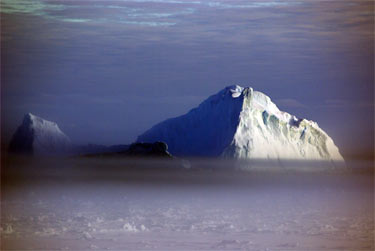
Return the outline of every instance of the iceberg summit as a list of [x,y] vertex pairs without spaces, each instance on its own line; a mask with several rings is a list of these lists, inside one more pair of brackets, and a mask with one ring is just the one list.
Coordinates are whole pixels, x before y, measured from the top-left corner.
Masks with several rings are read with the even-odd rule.
[[221,156],[239,159],[262,159],[313,160],[335,162],[345,162],[338,149],[330,137],[313,121],[298,118],[286,112],[280,111],[268,96],[249,87],[244,88],[237,85],[225,88],[216,94],[211,96],[186,114],[175,118],[168,119],[156,125],[138,137],[137,142],[152,142],[159,141],[166,142],[170,153],[179,156]]

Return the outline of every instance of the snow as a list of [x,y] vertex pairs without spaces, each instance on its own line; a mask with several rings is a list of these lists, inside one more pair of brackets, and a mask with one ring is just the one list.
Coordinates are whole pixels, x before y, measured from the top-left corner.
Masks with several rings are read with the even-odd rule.
[[237,85],[227,87],[204,101],[196,108],[184,115],[164,121],[156,125],[138,137],[137,142],[147,142],[162,141],[167,143],[172,154],[182,156],[221,156],[233,158],[257,159],[292,160],[323,160],[332,162],[332,167],[342,165],[344,160],[333,141],[315,122],[304,119],[300,119],[295,116],[280,110],[272,101],[270,97],[249,87],[245,88]]

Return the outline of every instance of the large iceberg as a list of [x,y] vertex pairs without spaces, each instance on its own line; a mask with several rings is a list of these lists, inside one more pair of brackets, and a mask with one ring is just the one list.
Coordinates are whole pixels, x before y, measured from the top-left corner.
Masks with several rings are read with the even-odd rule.
[[198,107],[193,109],[184,115],[166,120],[156,125],[138,137],[137,142],[147,142],[162,141],[167,143],[171,154],[182,156],[222,156],[242,159],[261,159],[314,160],[334,162],[342,162],[343,158],[333,140],[313,121],[298,118],[286,112],[280,111],[268,96],[249,87],[245,88],[235,85],[227,87],[204,101]]
[[15,134],[14,134],[10,143],[9,149],[11,152],[20,153],[40,155],[51,154],[58,154],[70,152],[72,148],[71,140],[60,129],[56,123],[41,118],[30,113],[29,113],[24,116],[22,124],[18,128]]

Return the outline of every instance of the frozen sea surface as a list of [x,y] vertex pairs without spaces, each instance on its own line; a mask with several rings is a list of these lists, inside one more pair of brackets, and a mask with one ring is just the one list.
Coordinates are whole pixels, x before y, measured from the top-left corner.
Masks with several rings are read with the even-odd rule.
[[203,250],[374,250],[374,210],[373,167],[371,163],[364,167],[342,172],[295,172],[282,170],[276,171],[246,171],[233,169],[229,162],[210,160],[193,162],[190,169],[180,167],[178,163],[163,161],[108,160],[98,159],[57,159],[37,160],[14,158],[3,161],[2,170],[1,213],[1,250]]

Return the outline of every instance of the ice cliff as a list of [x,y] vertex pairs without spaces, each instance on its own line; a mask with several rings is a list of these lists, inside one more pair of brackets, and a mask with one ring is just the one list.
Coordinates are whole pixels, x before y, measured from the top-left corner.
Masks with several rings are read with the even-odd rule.
[[41,118],[30,113],[25,115],[22,123],[14,134],[10,143],[9,150],[16,153],[22,153],[39,155],[52,154],[56,154],[65,153],[71,151],[72,144],[69,138],[63,133],[55,122],[48,121]]
[[167,143],[171,154],[183,156],[220,156],[250,159],[273,159],[304,160],[343,161],[341,154],[331,138],[313,121],[298,118],[286,112],[280,111],[268,96],[249,87],[245,88],[236,85],[227,87],[209,98],[186,114],[179,117],[166,120],[156,125],[138,137],[137,142],[147,142],[162,141]]

